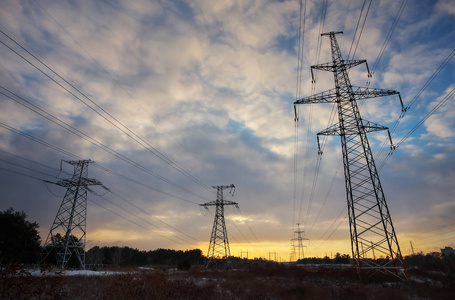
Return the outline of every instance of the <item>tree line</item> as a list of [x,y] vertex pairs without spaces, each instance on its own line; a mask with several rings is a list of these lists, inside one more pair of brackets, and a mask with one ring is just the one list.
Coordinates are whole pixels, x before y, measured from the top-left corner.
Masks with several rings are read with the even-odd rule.
[[[86,265],[142,266],[149,265],[173,265],[181,269],[188,269],[191,265],[204,264],[208,261],[200,249],[186,250],[159,249],[146,251],[125,247],[104,247],[94,246],[86,252]],[[11,207],[0,214],[0,265],[6,265],[14,263],[27,264],[36,264],[43,249],[41,245],[41,239],[38,233],[39,224],[28,221],[26,213],[15,211]],[[455,275],[455,254],[445,256],[440,252],[433,252],[426,254],[420,253],[404,256],[404,264],[408,267],[417,267],[421,269],[436,270]],[[336,253],[334,258],[326,257],[312,257],[300,259],[296,263],[305,264],[352,264],[352,258],[347,254]],[[270,262],[262,259],[249,260],[236,257],[231,257],[232,264],[237,264],[266,262]],[[49,255],[46,263],[55,265],[55,255]],[[69,267],[78,266],[78,261],[74,259],[69,262]],[[64,237],[57,236],[55,239],[64,241]],[[377,260],[387,260],[387,258],[377,258]]]
[[156,265],[177,265],[179,269],[186,269],[195,264],[201,264],[205,262],[205,258],[200,249],[186,250],[187,251],[158,248],[160,249],[146,251],[135,249],[128,247],[120,247],[116,246],[108,247],[104,247],[94,246],[86,252],[86,264],[90,265],[107,264],[122,266],[133,266]]
[[[0,264],[4,265],[13,263],[30,264],[36,264],[43,249],[41,246],[41,239],[38,232],[39,225],[35,222],[28,221],[26,213],[22,211],[15,211],[12,207],[0,213]],[[94,246],[86,252],[86,264],[107,264],[120,266],[167,265],[177,265],[181,268],[187,268],[194,264],[200,264],[204,263],[205,259],[200,249],[196,249],[183,251],[182,250],[160,249],[144,251],[127,247],[104,247]],[[43,263],[50,264],[56,264],[55,254],[51,253]],[[56,244],[63,244],[66,237],[56,233],[55,240]],[[77,260],[73,256],[68,263],[70,267],[79,265]]]

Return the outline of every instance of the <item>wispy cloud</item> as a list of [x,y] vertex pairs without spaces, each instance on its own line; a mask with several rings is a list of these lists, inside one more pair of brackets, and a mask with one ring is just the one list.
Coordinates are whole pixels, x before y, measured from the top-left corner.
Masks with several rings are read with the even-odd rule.
[[[242,214],[227,209],[229,231],[236,243],[256,248],[254,256],[265,256],[263,245],[275,240],[288,241],[292,236],[294,223],[308,217],[306,230],[311,240],[310,256],[339,251],[340,241],[348,235],[347,220],[342,223],[345,199],[338,138],[330,139],[325,149],[311,205],[309,201],[317,156],[316,133],[326,128],[333,107],[324,104],[300,107],[298,162],[295,204],[293,199],[295,126],[292,104],[295,99],[300,1],[121,1],[117,3],[94,1],[52,3],[32,1],[11,1],[2,2],[0,29],[13,39],[1,34],[0,40],[12,49],[0,44],[0,85],[15,93],[93,139],[90,143],[2,95],[0,103],[0,122],[85,158],[89,158],[130,180],[91,166],[90,174],[143,211],[110,194],[104,195],[126,210],[159,226],[156,230],[176,239],[184,245],[162,237],[94,205],[89,205],[87,238],[106,245],[114,243],[151,249],[159,247],[188,248],[208,241],[213,215],[203,215],[196,204],[215,199],[211,186],[234,183],[239,188],[234,200],[239,202]],[[438,218],[434,226],[449,221],[450,214],[441,214],[441,207],[451,207],[454,154],[453,101],[449,100],[396,150],[381,173],[399,238],[406,240],[423,218]],[[408,2],[371,82],[371,86],[399,90],[407,105],[454,47],[455,34],[453,2],[442,0],[435,3]],[[0,169],[3,194],[1,210],[10,206],[25,211],[41,225],[41,237],[46,235],[62,198],[50,196],[49,190],[62,196],[62,189]],[[1,126],[0,131],[0,149],[19,156],[0,153],[2,159],[42,170],[25,158],[53,167],[52,174],[59,175],[60,159],[76,159]],[[401,3],[392,0],[372,3],[354,59],[368,59],[371,68],[379,53]],[[323,13],[320,1],[307,1],[302,68],[302,97],[312,94],[310,64],[331,61],[329,39],[318,37]],[[399,140],[453,88],[454,69],[452,60],[407,112],[393,135],[394,140]],[[361,1],[329,1],[323,31],[344,30],[338,40],[345,59],[350,49],[362,5]],[[400,116],[401,108],[397,97],[365,100],[361,107],[365,119],[391,127]],[[314,93],[333,88],[333,74],[318,71]],[[352,85],[366,85],[366,68],[362,66],[350,71]],[[131,214],[92,194],[91,199],[125,217],[134,219]],[[153,216],[196,238],[190,242],[179,240],[185,235],[155,220]],[[370,137],[376,152],[387,137],[378,133]],[[180,166],[203,183],[204,187],[175,169]],[[50,70],[13,42],[20,44],[47,65]],[[117,238],[106,236],[109,229],[122,231]],[[104,144],[119,154],[109,154],[99,146]],[[166,182],[150,175],[152,171],[173,183]],[[140,226],[151,227],[146,221],[137,219]],[[150,147],[165,155],[172,163],[166,161]],[[133,164],[119,159],[119,155],[131,159]],[[35,69],[18,54],[35,64]],[[425,250],[433,245],[420,245]]]

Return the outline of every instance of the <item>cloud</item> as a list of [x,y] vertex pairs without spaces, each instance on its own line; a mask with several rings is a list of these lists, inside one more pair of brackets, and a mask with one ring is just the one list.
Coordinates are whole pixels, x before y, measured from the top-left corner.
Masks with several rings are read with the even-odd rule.
[[441,0],[437,2],[436,6],[436,10],[440,12],[441,13],[447,13],[453,15],[455,15],[455,9],[452,2],[449,0]]
[[[344,180],[342,175],[339,137],[330,138],[325,148],[313,196],[310,200],[317,160],[316,133],[328,127],[333,105],[324,104],[298,107],[300,120],[295,193],[293,168],[295,133],[293,103],[296,97],[303,97],[334,87],[333,75],[329,72],[318,72],[316,85],[312,86],[309,65],[331,61],[329,38],[319,38],[321,3],[308,0],[302,71],[302,92],[296,95],[299,12],[299,1],[199,1],[177,2],[143,1],[111,3],[93,1],[49,3],[6,1],[0,14],[2,29],[34,54],[71,84],[65,82],[2,34],[0,40],[6,43],[79,98],[75,97],[2,45],[0,60],[0,84],[102,144],[94,145],[4,97],[0,100],[0,121],[51,144],[45,145],[0,127],[0,148],[20,157],[0,153],[2,159],[42,171],[51,165],[53,174],[65,178],[71,175],[58,172],[60,159],[78,159],[70,154],[95,160],[100,167],[90,166],[90,174],[139,209],[109,193],[104,196],[124,209],[160,227],[159,231],[178,240],[189,238],[176,229],[195,237],[194,246],[207,245],[214,215],[203,216],[197,204],[217,199],[213,186],[233,183],[238,187],[234,201],[239,202],[242,214],[227,211],[228,229],[239,247],[254,245],[257,256],[278,240],[287,249],[297,220],[305,223],[316,256],[345,247],[349,253],[348,223],[339,213],[345,204]],[[451,187],[440,182],[452,177],[453,149],[452,106],[449,102],[424,124],[426,132],[419,131],[398,148],[381,174],[394,199],[399,198],[392,215],[408,234],[420,220],[407,216],[409,207],[420,217],[419,210],[438,216],[441,210],[424,200],[431,195],[439,208],[450,202]],[[447,55],[453,26],[447,0],[436,4],[408,3],[373,79],[372,86],[399,90],[407,104]],[[126,244],[143,249],[190,247],[159,237],[150,224],[139,221],[145,229],[111,213],[108,209],[122,216],[136,218],[102,198],[92,195],[90,199],[103,206],[90,205],[88,238],[95,244]],[[41,224],[42,236],[46,235],[62,197],[49,198],[49,192],[41,182],[2,171],[0,175],[5,197],[1,208],[9,206],[24,210]],[[395,17],[399,4],[395,1],[373,3],[354,59],[368,59],[371,68]],[[337,37],[343,56],[347,58],[361,7],[361,3],[329,2],[323,30],[345,30]],[[419,119],[449,91],[453,76],[449,65],[406,114],[394,135],[394,140],[405,135]],[[360,109],[364,119],[390,127],[399,118],[401,109],[397,98],[365,100]],[[353,85],[365,86],[367,69],[361,65],[349,73]],[[375,152],[386,136],[378,134],[368,135]],[[102,149],[103,145],[117,151],[117,157]],[[29,175],[40,176],[34,171],[22,169]],[[131,160],[128,164],[118,156]],[[426,185],[425,180],[439,186]]]
[[[455,107],[449,99],[437,112],[426,120],[424,124],[428,133],[428,134],[423,137],[427,138],[432,135],[434,135],[442,139],[446,139],[454,136],[454,129],[450,121],[455,117]],[[428,109],[430,112],[437,105],[446,98],[447,98],[454,87],[452,86],[447,89],[444,94],[435,99],[435,101],[431,102]]]

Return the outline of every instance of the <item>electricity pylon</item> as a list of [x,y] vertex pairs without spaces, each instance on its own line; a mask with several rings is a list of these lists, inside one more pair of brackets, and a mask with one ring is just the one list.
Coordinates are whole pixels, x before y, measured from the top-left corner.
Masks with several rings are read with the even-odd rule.
[[246,253],[246,258],[248,261],[248,255],[249,251],[248,250],[244,251],[241,250],[240,253],[240,258],[243,259],[243,254]]
[[95,185],[102,185],[98,180],[87,178],[88,174],[88,165],[94,162],[90,160],[81,160],[77,161],[64,161],[74,167],[74,172],[71,179],[63,179],[54,184],[67,188],[66,192],[49,233],[43,248],[40,259],[41,264],[51,252],[55,252],[58,267],[62,269],[66,267],[72,255],[76,256],[81,267],[85,269],[86,222],[87,206],[87,194],[88,186]]
[[290,239],[293,244],[293,249],[294,253],[293,254],[295,259],[295,242],[297,242],[297,252],[298,254],[297,261],[304,258],[304,252],[303,248],[307,246],[304,246],[303,244],[303,240],[310,240],[307,238],[302,237],[303,230],[300,230],[300,223],[297,223],[298,227],[298,230],[293,232],[297,234],[297,238]]
[[295,261],[296,252],[295,249],[295,244],[293,240],[291,238],[291,245],[290,256],[290,260],[288,261],[292,262]]
[[235,205],[238,209],[238,203],[231,201],[227,201],[223,199],[223,190],[228,188],[235,189],[235,186],[233,184],[225,186],[213,186],[213,188],[217,189],[217,197],[216,201],[211,201],[200,205],[207,209],[208,209],[208,206],[215,206],[216,210],[207,257],[208,257],[207,269],[212,264],[218,265],[225,262],[228,269],[230,266],[230,251],[229,244],[224,215],[224,206],[229,205]]
[[[400,270],[404,270],[404,275],[407,279],[407,274],[398,242],[368,140],[367,133],[382,130],[388,130],[388,128],[362,119],[356,101],[371,98],[397,94],[401,98],[398,91],[351,86],[347,70],[351,68],[366,62],[366,60],[343,60],[335,35],[343,32],[329,32],[321,35],[330,37],[332,57],[332,62],[311,66],[312,75],[314,69],[334,72],[335,88],[330,90],[297,100],[293,105],[319,103],[335,103],[337,107],[339,122],[320,132],[316,135],[339,135],[341,139],[350,230],[351,246],[354,264],[358,271],[360,276],[365,272],[371,271],[371,275],[378,271],[400,277]],[[374,259],[374,253],[382,255],[384,259]],[[318,143],[320,153],[321,149]]]
[[[271,261],[277,262],[276,256],[276,252],[271,252],[269,251],[268,253],[269,261]],[[271,257],[273,255],[274,255],[274,259],[272,261]]]

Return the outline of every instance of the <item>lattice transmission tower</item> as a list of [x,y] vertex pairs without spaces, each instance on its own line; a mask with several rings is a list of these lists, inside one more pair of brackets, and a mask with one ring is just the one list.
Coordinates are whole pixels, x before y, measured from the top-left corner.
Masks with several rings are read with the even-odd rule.
[[[292,247],[292,251],[295,253],[291,253],[291,257],[294,259],[290,261],[292,261],[296,260],[297,261],[304,258],[304,248],[303,241],[305,240],[309,240],[309,239],[302,236],[303,233],[304,235],[304,231],[300,229],[300,223],[297,223],[298,229],[298,230],[293,232],[298,235],[297,236],[296,238],[291,239]],[[297,246],[295,244],[297,241]],[[297,248],[297,252],[295,249]],[[297,254],[297,259],[296,257]]]
[[51,227],[43,248],[40,258],[40,263],[43,263],[48,256],[53,252],[55,252],[57,264],[58,267],[65,268],[73,255],[75,255],[81,267],[85,268],[86,223],[87,207],[87,196],[88,186],[97,185],[101,185],[101,182],[88,178],[88,165],[94,162],[90,160],[81,160],[77,161],[64,161],[74,167],[74,171],[73,176],[69,179],[64,179],[54,183],[67,189],[54,221]]
[[225,264],[228,269],[231,263],[230,260],[230,251],[229,244],[224,215],[224,206],[229,205],[235,205],[238,209],[238,203],[233,201],[228,201],[224,200],[223,195],[223,189],[231,189],[231,193],[233,194],[233,190],[235,187],[232,183],[231,185],[221,186],[213,186],[213,188],[217,189],[217,197],[215,201],[211,201],[200,205],[208,210],[208,206],[215,206],[216,210],[207,257],[208,259],[207,268],[212,265],[218,265]]
[[[408,278],[399,245],[390,214],[367,137],[367,133],[383,130],[388,130],[388,128],[362,119],[356,100],[393,95],[398,95],[401,103],[399,92],[390,90],[351,86],[348,74],[348,69],[367,62],[364,60],[343,60],[335,35],[343,32],[329,32],[321,35],[330,37],[332,57],[332,62],[311,66],[312,76],[313,69],[334,72],[335,88],[295,101],[294,105],[318,103],[333,103],[337,106],[339,122],[320,132],[316,135],[340,136],[341,140],[344,169],[352,253],[354,264],[358,271],[360,276],[364,273],[372,274],[378,271]],[[368,76],[371,77],[367,64]],[[318,137],[319,152],[321,150]],[[376,255],[383,258],[377,259]]]

